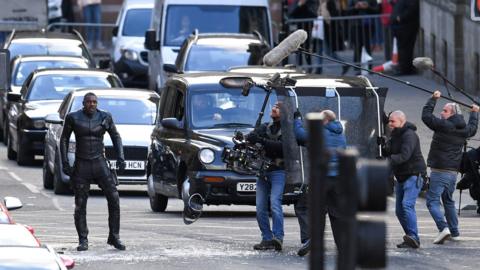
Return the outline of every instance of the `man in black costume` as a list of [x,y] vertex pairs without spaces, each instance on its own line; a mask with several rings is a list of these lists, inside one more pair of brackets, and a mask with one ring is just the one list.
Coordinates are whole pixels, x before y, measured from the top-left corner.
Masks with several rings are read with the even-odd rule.
[[[116,128],[110,113],[103,111],[97,109],[97,96],[93,93],[88,93],[84,96],[83,103],[83,108],[75,112],[70,113],[66,116],[63,130],[60,141],[60,148],[63,168],[63,172],[71,177],[71,182],[75,197],[75,208],[74,217],[75,225],[79,238],[79,242],[78,251],[83,251],[88,249],[88,231],[86,217],[86,210],[89,191],[91,183],[96,183],[103,191],[107,199],[109,216],[108,220],[109,226],[109,234],[107,243],[120,250],[125,250],[125,245],[121,242],[119,237],[120,215],[119,194],[116,187],[116,181],[109,168],[104,152],[103,138],[106,131],[110,136],[117,154],[117,165],[120,171],[125,170],[125,165],[123,149],[121,138]],[[69,140],[72,133],[75,133],[76,142],[75,161],[73,168],[69,165],[67,153]]]

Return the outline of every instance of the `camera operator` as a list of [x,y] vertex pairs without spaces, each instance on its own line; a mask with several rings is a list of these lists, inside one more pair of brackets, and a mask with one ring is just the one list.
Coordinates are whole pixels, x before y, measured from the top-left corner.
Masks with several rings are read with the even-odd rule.
[[[341,192],[337,187],[336,177],[338,176],[338,158],[336,154],[336,149],[346,149],[346,139],[343,133],[343,127],[340,121],[336,120],[336,116],[334,112],[330,110],[325,110],[321,112],[323,114],[324,136],[324,144],[329,152],[329,157],[327,177],[326,207],[327,209],[320,213],[324,215],[328,213],[335,242],[338,249],[340,244],[339,219],[341,217],[338,205],[338,201]],[[310,243],[308,217],[307,193],[305,191],[295,205],[295,210],[300,226],[302,246],[298,251],[298,256],[305,256],[310,250]],[[302,124],[302,118],[300,112],[296,111],[294,114],[294,130],[295,136],[299,145],[304,146],[308,143],[307,133]],[[319,228],[323,231],[326,228]]]
[[[256,198],[256,215],[259,228],[260,228],[262,239],[259,244],[254,245],[254,250],[267,250],[274,249],[281,252],[283,243],[284,231],[284,221],[282,205],[282,200],[285,183],[285,174],[283,158],[283,150],[281,138],[280,109],[280,104],[278,101],[272,108],[270,115],[272,122],[262,124],[246,136],[248,142],[254,144],[261,144],[264,148],[266,157],[271,159],[273,163],[266,171],[265,177],[258,177],[257,181]],[[269,211],[268,207],[270,201],[272,220],[272,228],[270,228],[269,215]]]

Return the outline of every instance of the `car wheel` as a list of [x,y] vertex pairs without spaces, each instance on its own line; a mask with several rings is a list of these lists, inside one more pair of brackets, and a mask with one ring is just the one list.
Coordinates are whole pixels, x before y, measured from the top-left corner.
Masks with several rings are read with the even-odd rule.
[[3,123],[3,131],[2,129],[3,137],[3,143],[8,146],[9,134],[8,132],[9,128],[8,120],[5,120]]
[[43,173],[43,185],[45,189],[52,189],[54,185],[53,181],[53,177],[54,177],[48,165],[48,153],[45,152],[43,164],[43,169],[42,167]]
[[[148,192],[149,196],[150,206],[153,212],[165,212],[166,209],[168,204],[168,197],[161,194],[157,194],[155,191],[151,190],[152,191]],[[149,187],[151,183],[152,185],[153,178],[150,174],[148,177]]]
[[7,149],[7,156],[9,160],[16,160],[16,154],[17,154],[13,149],[11,140],[8,140]]
[[53,178],[53,185],[54,193],[57,194],[70,194],[72,193],[69,185],[63,182],[62,178],[62,174],[59,155],[57,150],[55,157],[54,171]]
[[17,144],[18,142],[17,153],[17,161],[18,165],[24,166],[25,165],[30,165],[32,164],[34,160],[34,156],[27,147],[28,143],[24,141],[20,134],[19,133],[17,139],[18,137]]

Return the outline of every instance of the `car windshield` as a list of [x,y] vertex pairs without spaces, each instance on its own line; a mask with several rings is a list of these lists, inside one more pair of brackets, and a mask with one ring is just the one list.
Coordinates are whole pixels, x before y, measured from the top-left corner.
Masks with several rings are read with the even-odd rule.
[[[134,98],[112,97],[98,97],[98,108],[111,113],[114,120],[115,124],[132,125],[154,125],[156,121],[158,98]],[[76,97],[73,102],[70,111],[75,111],[82,108],[83,95],[82,97]]]
[[122,35],[125,36],[144,37],[146,31],[150,26],[150,21],[152,9],[130,9],[126,14],[125,20],[123,26]]
[[88,55],[87,50],[82,44],[79,40],[69,39],[37,39],[33,38],[31,39],[23,39],[13,40],[9,47],[10,55],[11,59],[19,55],[51,55],[74,56],[81,56],[88,59]]
[[33,85],[27,95],[27,100],[31,101],[38,100],[61,100],[71,91],[75,89],[86,88],[110,88],[116,86],[111,84],[109,76],[95,75],[84,74],[80,75],[64,74],[53,74],[51,75],[42,75],[37,77],[33,83]]
[[166,28],[164,42],[165,46],[180,46],[187,37],[196,29],[201,33],[252,33],[257,30],[266,40],[269,44],[269,28],[267,11],[265,7],[244,6],[222,5],[215,6],[213,5],[170,5],[167,10],[166,23]]
[[216,47],[210,46],[196,45],[191,47],[185,65],[185,71],[225,71],[232,67],[239,66],[244,66],[248,65],[250,54],[248,51],[248,45],[244,47],[237,46],[225,47]]
[[55,60],[49,60],[43,61],[31,61],[21,62],[16,66],[14,71],[12,74],[12,81],[15,86],[19,86],[23,85],[24,81],[30,74],[32,72],[37,69],[54,68],[88,68],[88,64],[84,61],[77,61]]
[[[263,104],[266,93],[265,91],[257,88],[252,88],[248,96],[243,96],[240,89],[197,90],[192,92],[190,96],[190,114],[192,126],[197,129],[212,128],[237,127],[253,127]],[[269,117],[269,112],[277,100],[275,93],[271,93],[262,121],[268,121]]]

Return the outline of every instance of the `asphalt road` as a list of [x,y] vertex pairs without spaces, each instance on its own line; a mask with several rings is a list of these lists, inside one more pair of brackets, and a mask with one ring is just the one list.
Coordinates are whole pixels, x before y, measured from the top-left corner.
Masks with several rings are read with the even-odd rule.
[[[127,250],[122,252],[114,249],[106,244],[108,232],[106,202],[100,190],[93,191],[88,203],[88,216],[90,249],[85,252],[76,252],[77,238],[73,222],[73,196],[57,196],[42,187],[41,160],[36,166],[20,167],[6,158],[6,148],[2,145],[0,149],[0,197],[9,196],[19,197],[24,204],[24,208],[11,212],[17,222],[33,226],[38,237],[41,241],[74,258],[76,262],[76,269],[206,269],[308,269],[308,258],[296,257],[296,252],[300,245],[298,224],[293,212],[293,206],[285,206],[285,229],[284,252],[256,252],[251,247],[261,239],[255,217],[255,208],[250,206],[207,206],[201,219],[192,225],[184,225],[181,218],[182,203],[178,200],[170,200],[166,213],[154,213],[150,211],[148,199],[144,186],[121,187],[121,237],[127,246]],[[425,206],[425,200],[420,198],[417,203],[418,219],[421,242],[421,248],[417,250],[400,250],[394,246],[401,241],[403,233],[394,213],[394,198],[389,198],[388,212],[385,217],[388,233],[387,237],[388,269],[476,269],[480,253],[480,217],[472,210],[463,210],[460,219],[461,240],[457,242],[448,242],[440,247],[431,243],[438,232]],[[421,108],[428,97],[427,94],[378,78],[372,80],[379,86],[386,86],[391,89],[387,98],[386,111],[401,109],[406,112],[408,119],[417,124],[424,156],[428,153],[431,133],[420,121]],[[334,269],[335,248],[330,228],[327,225],[326,246],[327,269]],[[418,76],[404,78],[431,89],[440,88],[436,83]],[[463,195],[461,208],[470,209],[473,202],[468,195]],[[478,146],[477,141],[472,141],[472,145]]]

